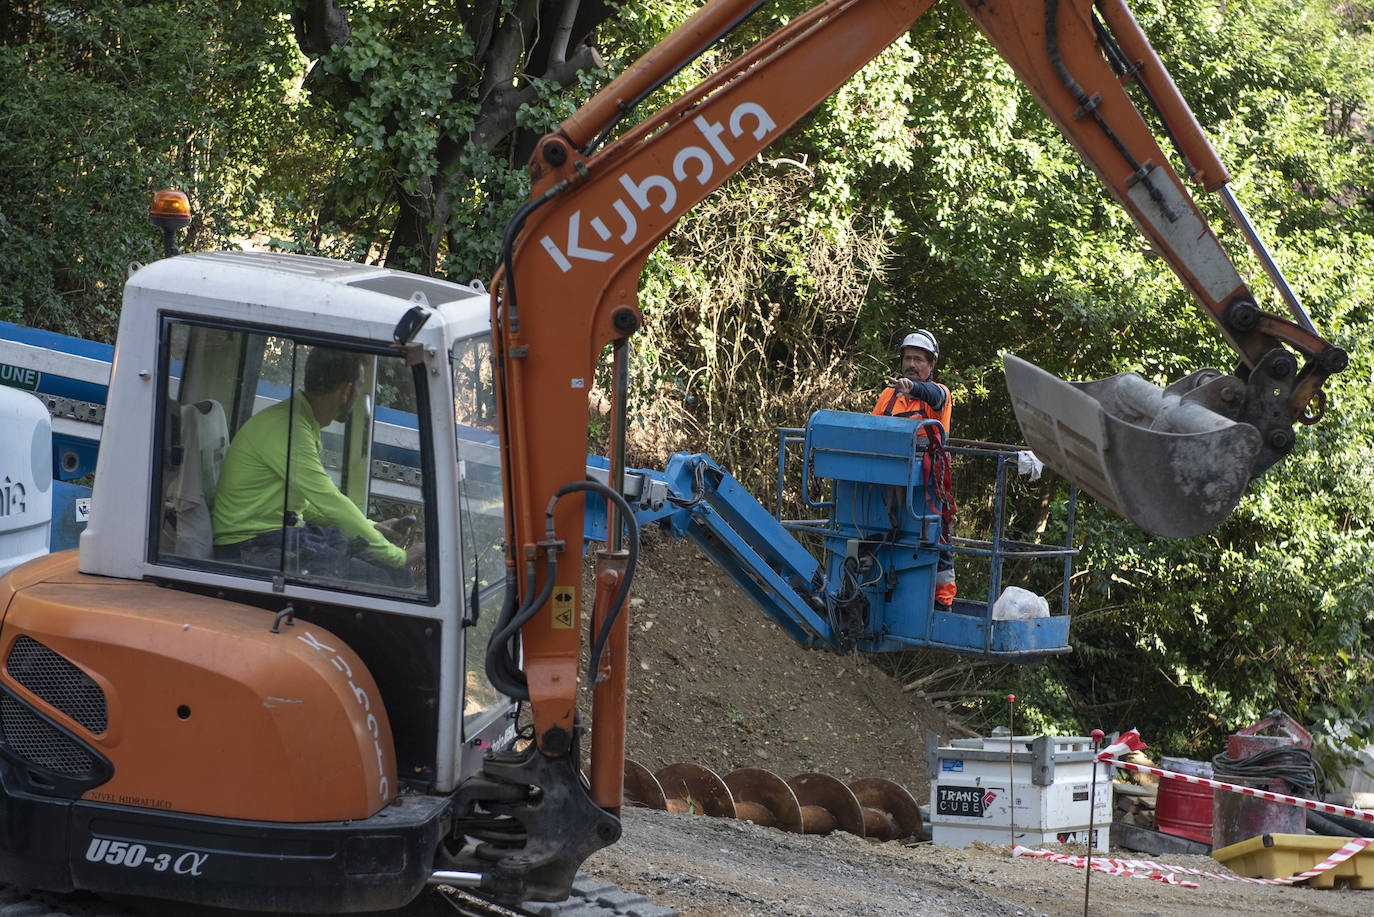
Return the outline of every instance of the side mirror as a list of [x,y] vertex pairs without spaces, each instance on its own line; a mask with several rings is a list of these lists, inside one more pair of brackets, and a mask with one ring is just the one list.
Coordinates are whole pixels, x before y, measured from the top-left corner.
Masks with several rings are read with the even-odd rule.
[[431,316],[432,312],[426,305],[416,304],[409,309],[397,323],[393,331],[393,339],[396,344],[403,346],[409,344]]

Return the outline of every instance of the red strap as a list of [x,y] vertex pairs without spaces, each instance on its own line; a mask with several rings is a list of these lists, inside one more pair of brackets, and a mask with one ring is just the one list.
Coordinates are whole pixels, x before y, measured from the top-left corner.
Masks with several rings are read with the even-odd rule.
[[948,455],[938,438],[932,438],[928,444],[922,459],[922,471],[925,484],[927,508],[931,513],[937,513],[941,516],[943,536],[947,539],[949,534],[949,528],[957,508],[952,493],[951,463]]

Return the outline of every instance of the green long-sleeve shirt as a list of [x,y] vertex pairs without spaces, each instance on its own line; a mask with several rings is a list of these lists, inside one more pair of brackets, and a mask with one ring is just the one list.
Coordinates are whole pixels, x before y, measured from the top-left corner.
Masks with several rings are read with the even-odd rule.
[[[405,551],[391,543],[334,484],[322,465],[320,426],[309,403],[300,391],[292,397],[260,412],[248,420],[230,442],[220,473],[212,517],[215,545],[234,544],[282,527],[284,510],[293,510],[299,519],[331,526],[350,536],[366,539],[370,555],[391,567],[405,564]],[[288,443],[291,484],[287,503]]]

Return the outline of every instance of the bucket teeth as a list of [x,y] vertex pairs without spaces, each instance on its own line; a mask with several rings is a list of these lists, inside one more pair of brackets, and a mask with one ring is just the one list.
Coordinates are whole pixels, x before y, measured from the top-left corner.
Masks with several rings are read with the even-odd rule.
[[797,775],[786,781],[770,771],[757,768],[738,768],[723,779],[710,769],[692,764],[673,764],[653,773],[631,759],[625,759],[624,803],[673,812],[745,819],[763,827],[772,827],[792,833],[827,834],[837,830],[882,841],[910,838],[925,839],[920,808],[914,797],[900,784],[881,778],[859,778],[848,785],[821,772]]

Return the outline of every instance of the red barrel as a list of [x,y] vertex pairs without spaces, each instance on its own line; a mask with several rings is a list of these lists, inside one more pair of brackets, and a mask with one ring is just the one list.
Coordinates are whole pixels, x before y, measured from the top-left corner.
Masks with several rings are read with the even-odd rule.
[[[1213,791],[1211,787],[1190,783],[1176,779],[1163,778],[1160,782],[1156,803],[1155,822],[1159,831],[1211,845],[1213,837]],[[1162,768],[1178,773],[1211,778],[1211,764],[1185,759],[1166,758],[1161,761]]]

